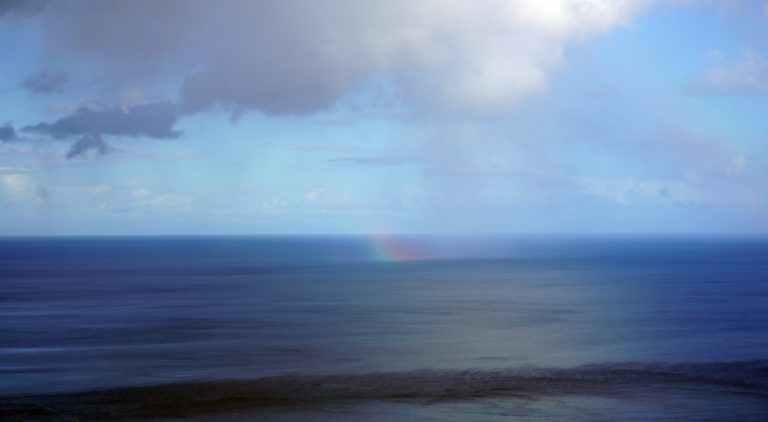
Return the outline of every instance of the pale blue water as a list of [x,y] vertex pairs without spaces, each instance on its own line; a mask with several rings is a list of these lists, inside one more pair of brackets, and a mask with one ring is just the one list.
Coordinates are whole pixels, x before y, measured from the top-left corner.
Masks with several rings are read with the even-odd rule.
[[[675,418],[696,420],[727,415],[747,420],[768,415],[768,241],[750,239],[659,238],[422,238],[414,243],[431,251],[432,261],[386,262],[375,260],[367,237],[201,237],[197,238],[49,238],[0,240],[0,396],[46,394],[206,380],[251,379],[290,374],[294,382],[307,382],[313,375],[334,374],[336,384],[382,386],[393,391],[381,402],[378,393],[351,399],[338,391],[340,403],[322,401],[316,408],[258,410],[272,418],[324,420],[365,417],[420,419],[493,420],[497,418],[633,419],[689,408]],[[616,368],[638,370],[647,378],[659,371],[679,377],[662,380],[663,387],[648,389],[649,379],[627,382],[633,393],[618,397],[589,391],[556,391],[557,400],[511,398],[480,386],[438,404],[390,399],[404,388],[412,398],[434,399],[435,392],[410,391],[411,386],[434,383],[452,391],[464,391],[466,370],[480,371],[495,382],[515,382],[520,373],[544,367],[548,378],[583,365],[599,368],[597,374],[578,372],[565,375],[589,381],[611,376]],[[698,389],[685,384],[687,378],[715,380]],[[420,370],[430,370],[440,377],[424,379]]]

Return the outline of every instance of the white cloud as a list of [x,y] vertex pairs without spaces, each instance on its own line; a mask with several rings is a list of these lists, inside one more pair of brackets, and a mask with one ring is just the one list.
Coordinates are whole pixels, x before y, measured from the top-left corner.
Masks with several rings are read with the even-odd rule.
[[51,199],[51,195],[45,187],[37,186],[33,178],[27,169],[18,167],[4,167],[0,166],[0,199],[11,203],[42,202],[49,202]]
[[321,199],[321,197],[325,192],[325,187],[321,186],[313,186],[309,191],[305,193],[304,197],[305,201],[310,203],[314,203]]
[[14,202],[19,202],[28,198],[33,188],[33,184],[29,175],[18,173],[16,174],[6,174],[0,175],[0,186],[8,199]]
[[443,1],[420,2],[414,17],[422,25],[412,22],[405,22],[412,30],[413,39],[404,38],[397,52],[405,51],[413,54],[394,60],[396,78],[407,97],[417,104],[427,106],[431,109],[444,107],[459,111],[484,112],[501,109],[521,98],[545,88],[551,72],[563,63],[563,50],[569,43],[607,30],[624,22],[647,2],[639,1],[617,1],[526,0],[517,2],[501,1],[472,2],[462,1],[447,2]]

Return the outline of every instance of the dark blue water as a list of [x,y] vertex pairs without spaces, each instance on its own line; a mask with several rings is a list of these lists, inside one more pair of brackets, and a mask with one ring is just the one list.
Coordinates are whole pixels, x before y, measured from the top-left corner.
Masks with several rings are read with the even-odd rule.
[[[642,418],[688,409],[676,419],[754,418],[768,416],[768,241],[753,239],[660,238],[424,238],[407,240],[410,249],[423,248],[422,261],[383,261],[370,239],[362,237],[181,237],[177,238],[45,238],[0,240],[0,397],[69,393],[99,389],[286,376],[284,385],[299,385],[316,408],[257,410],[277,419],[335,419],[400,415],[415,419],[494,420],[513,416],[598,420]],[[503,393],[523,385],[532,379],[559,380],[557,384],[532,384],[525,399]],[[314,376],[332,375],[331,385],[347,385],[349,391],[376,391],[362,396],[327,387]],[[630,393],[617,397],[598,388],[617,381]],[[467,373],[483,374],[468,382]]]

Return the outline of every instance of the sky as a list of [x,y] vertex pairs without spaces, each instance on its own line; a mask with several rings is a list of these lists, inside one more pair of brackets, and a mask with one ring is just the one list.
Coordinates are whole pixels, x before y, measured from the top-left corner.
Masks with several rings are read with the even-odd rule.
[[383,2],[347,0],[109,0],[0,0],[0,235],[476,233],[481,234],[768,234],[768,5],[765,1],[623,0],[394,0]]

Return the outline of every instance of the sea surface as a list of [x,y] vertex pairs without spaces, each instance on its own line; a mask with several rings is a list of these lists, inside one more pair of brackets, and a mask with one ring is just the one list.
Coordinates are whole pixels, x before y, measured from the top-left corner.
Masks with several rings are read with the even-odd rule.
[[768,420],[768,239],[681,237],[320,237],[178,237],[0,238],[0,420],[286,420],[446,420],[465,421],[526,420]]

